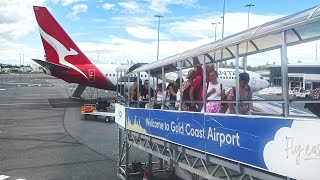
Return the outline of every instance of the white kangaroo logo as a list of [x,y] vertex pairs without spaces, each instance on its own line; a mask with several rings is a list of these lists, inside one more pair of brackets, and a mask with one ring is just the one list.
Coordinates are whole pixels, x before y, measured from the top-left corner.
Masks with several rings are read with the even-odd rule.
[[57,40],[51,36],[41,29],[40,25],[39,28],[39,30],[42,37],[54,48],[58,55],[59,61],[59,63],[64,65],[70,67],[75,70],[82,74],[82,75],[88,79],[88,78],[82,71],[72,64],[66,61],[65,58],[66,56],[73,55],[77,55],[78,53],[78,52],[71,48],[69,50]]

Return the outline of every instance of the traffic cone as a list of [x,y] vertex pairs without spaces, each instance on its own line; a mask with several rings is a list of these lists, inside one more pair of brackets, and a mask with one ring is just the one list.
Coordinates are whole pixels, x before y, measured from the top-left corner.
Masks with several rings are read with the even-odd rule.
[[143,180],[148,180],[148,173],[146,167],[144,170]]

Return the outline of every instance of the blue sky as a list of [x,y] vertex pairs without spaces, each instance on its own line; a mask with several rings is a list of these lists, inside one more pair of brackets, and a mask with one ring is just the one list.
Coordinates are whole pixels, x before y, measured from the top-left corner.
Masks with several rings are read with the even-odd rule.
[[[214,40],[214,28],[211,23],[221,21],[223,0],[123,0],[119,1],[113,0],[30,0],[26,1],[18,0],[1,0],[0,5],[0,53],[0,63],[20,64],[20,52],[25,58],[25,64],[29,64],[31,58],[43,58],[44,53],[32,7],[34,5],[46,6],[59,23],[87,56],[95,63],[125,62],[129,59],[135,62],[151,62],[156,60],[157,30],[157,20],[153,15],[160,14],[165,17],[161,19],[160,42],[160,59],[212,41]],[[263,1],[259,0],[226,0],[225,36],[233,34],[246,29],[247,25],[247,14],[248,8],[244,8],[245,4],[255,4],[251,9],[250,20],[251,27],[318,5],[320,2],[315,0],[302,1],[276,0]],[[289,52],[289,60],[295,61],[299,59],[306,62],[313,61],[315,42],[308,44],[306,50],[297,54]],[[280,55],[272,53],[255,57],[263,64],[274,61],[278,62]],[[221,36],[221,24],[217,29],[218,40]],[[256,66],[256,62],[251,62]]]

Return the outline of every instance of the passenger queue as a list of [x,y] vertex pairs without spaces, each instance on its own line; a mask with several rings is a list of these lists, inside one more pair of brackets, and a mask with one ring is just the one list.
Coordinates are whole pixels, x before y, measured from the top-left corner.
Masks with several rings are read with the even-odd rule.
[[[162,83],[157,84],[156,90],[149,86],[149,80],[145,80],[142,85],[141,78],[139,83],[136,81],[130,90],[129,96],[130,106],[136,108],[146,108],[161,109],[162,102],[164,102],[169,110],[178,110],[180,107],[182,111],[204,112],[211,113],[221,113],[234,114],[236,113],[235,109],[236,107],[234,102],[230,103],[223,103],[219,101],[236,101],[236,87],[234,86],[227,88],[218,81],[218,74],[213,64],[206,65],[206,86],[204,87],[203,79],[204,81],[203,70],[198,59],[193,57],[193,62],[196,67],[189,70],[186,79],[181,79],[181,81],[179,76],[175,81],[168,84],[165,91],[162,88]],[[238,108],[239,114],[248,115],[252,115],[253,109],[252,111],[253,106],[252,102],[250,103],[241,101],[252,101],[252,90],[248,84],[250,80],[249,74],[245,72],[239,74],[239,85],[240,100]],[[203,97],[203,88],[206,88],[205,97]],[[151,103],[148,103],[149,95],[149,88],[150,90],[150,95]],[[203,104],[203,98],[206,99],[206,105]],[[180,105],[180,96],[182,100]],[[139,96],[137,94],[139,88]],[[140,101],[137,101],[138,96]],[[140,86],[138,89],[138,83]],[[182,82],[181,87],[180,82]]]

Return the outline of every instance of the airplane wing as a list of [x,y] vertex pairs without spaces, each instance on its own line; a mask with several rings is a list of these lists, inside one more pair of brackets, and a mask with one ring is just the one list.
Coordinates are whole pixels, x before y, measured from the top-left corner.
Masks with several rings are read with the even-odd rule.
[[49,69],[53,69],[59,71],[68,71],[71,69],[69,68],[68,67],[53,63],[37,59],[31,59],[34,61],[38,64],[45,68]]

